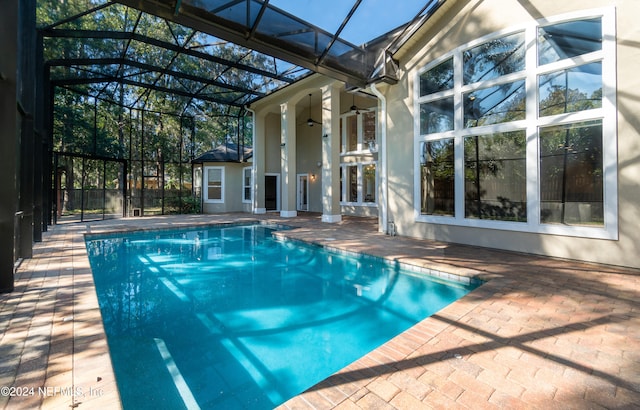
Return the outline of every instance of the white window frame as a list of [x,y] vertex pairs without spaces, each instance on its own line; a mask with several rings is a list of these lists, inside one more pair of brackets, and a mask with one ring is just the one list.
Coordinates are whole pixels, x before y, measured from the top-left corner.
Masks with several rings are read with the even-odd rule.
[[[616,62],[615,6],[565,14],[506,29],[467,43],[446,54],[419,70],[413,78],[414,112],[414,218],[418,222],[570,236],[618,240],[617,147]],[[598,227],[541,223],[540,216],[538,137],[539,128],[554,125],[571,124],[589,120],[602,120],[603,138],[603,186],[604,225]],[[464,137],[514,130],[526,130],[527,222],[515,222],[464,218]],[[602,73],[603,95],[601,108],[538,118],[538,75],[586,64],[591,62],[602,62]],[[423,215],[420,208],[421,187],[420,174],[420,143],[443,138],[454,138],[455,178],[455,216]],[[464,128],[462,95],[470,90],[520,80],[525,79],[526,95],[526,120],[468,128]],[[521,72],[509,74],[499,78],[469,85],[463,85],[462,74],[462,51],[496,38],[525,31],[525,69]],[[603,34],[602,50],[540,66],[537,60],[537,27],[569,21],[601,17]],[[428,135],[420,135],[420,103],[454,96],[454,130]],[[453,56],[454,62],[454,88],[420,98],[420,75]]]
[[[225,199],[225,167],[221,166],[205,166],[203,174],[203,194],[204,202],[209,203],[224,203]],[[213,169],[217,169],[221,170],[221,199],[208,199],[209,188],[208,175],[208,171]]]
[[[350,155],[374,152],[378,151],[378,113],[376,108],[371,108],[366,112],[375,114],[374,146],[371,148],[364,142],[364,110],[361,114],[347,113],[341,115],[342,124],[341,149],[341,155]],[[348,131],[347,122],[350,117],[356,117],[357,137],[356,150],[347,151],[348,142],[347,139],[347,133]]]
[[[253,167],[244,167],[242,171],[242,202],[251,204],[253,200]],[[249,185],[245,185],[246,177],[246,173],[249,172]],[[249,190],[249,198],[246,198],[245,194],[247,187]]]
[[[353,206],[376,207],[378,206],[378,197],[379,173],[377,161],[363,161],[363,162],[341,163],[341,171],[343,180],[342,191],[342,197],[344,200],[339,204],[346,206]],[[375,188],[374,190],[376,194],[374,202],[365,202],[363,190],[364,188],[364,168],[369,165],[373,165],[376,167]],[[347,192],[348,188],[347,169],[349,167],[357,167],[357,201],[347,201],[346,198],[348,198]]]

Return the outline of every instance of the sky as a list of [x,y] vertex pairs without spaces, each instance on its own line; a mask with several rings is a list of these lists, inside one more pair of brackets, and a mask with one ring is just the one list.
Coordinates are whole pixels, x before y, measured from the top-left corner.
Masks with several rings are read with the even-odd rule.
[[[359,45],[391,30],[413,19],[427,2],[427,0],[363,0],[339,37],[354,44]],[[331,33],[336,31],[357,0],[271,0],[270,4],[311,23]]]

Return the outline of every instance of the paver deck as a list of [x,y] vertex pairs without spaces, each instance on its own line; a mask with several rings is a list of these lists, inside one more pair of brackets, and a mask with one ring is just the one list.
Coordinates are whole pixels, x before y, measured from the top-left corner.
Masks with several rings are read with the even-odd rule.
[[348,218],[337,224],[322,223],[316,214],[283,219],[270,215],[229,214],[225,215],[154,217],[56,225],[44,234],[44,241],[35,245],[33,258],[23,261],[17,272],[15,292],[0,295],[0,408],[17,409],[121,408],[84,243],[83,233],[157,228],[227,221],[269,219],[298,228],[282,233],[290,237],[350,251],[363,252],[456,275],[485,280],[485,284],[304,393],[279,406],[283,409],[418,409],[422,408],[517,409],[640,409],[640,271],[466,246],[382,235],[376,231],[375,220]]

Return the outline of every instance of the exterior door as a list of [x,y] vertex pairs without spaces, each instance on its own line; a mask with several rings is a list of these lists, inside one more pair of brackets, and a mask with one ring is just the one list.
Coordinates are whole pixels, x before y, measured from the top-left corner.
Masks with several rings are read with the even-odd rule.
[[308,211],[309,208],[308,203],[309,192],[308,185],[308,174],[298,174],[297,189],[297,211]]
[[279,175],[265,175],[265,207],[267,211],[277,211],[279,208],[278,198],[279,188]]

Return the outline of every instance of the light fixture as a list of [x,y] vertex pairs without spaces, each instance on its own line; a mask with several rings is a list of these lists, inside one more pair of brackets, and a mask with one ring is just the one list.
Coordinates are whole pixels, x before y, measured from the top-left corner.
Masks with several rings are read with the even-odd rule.
[[313,127],[316,124],[321,124],[321,123],[312,119],[311,114],[311,99],[312,93],[308,94],[309,98],[308,115],[309,115],[307,121],[306,119],[306,123],[309,127]]
[[350,107],[350,111],[352,112],[356,112],[354,113],[359,116],[360,112],[358,108],[355,104],[355,95],[356,94],[352,93],[352,106]]
[[316,177],[316,175],[315,174],[311,174],[311,181],[315,181]]
[[369,111],[369,109],[368,108],[364,108],[358,107],[355,103],[355,92],[353,92],[351,93],[352,97],[352,105],[349,110],[348,112],[354,113],[357,115],[361,114],[362,111]]

